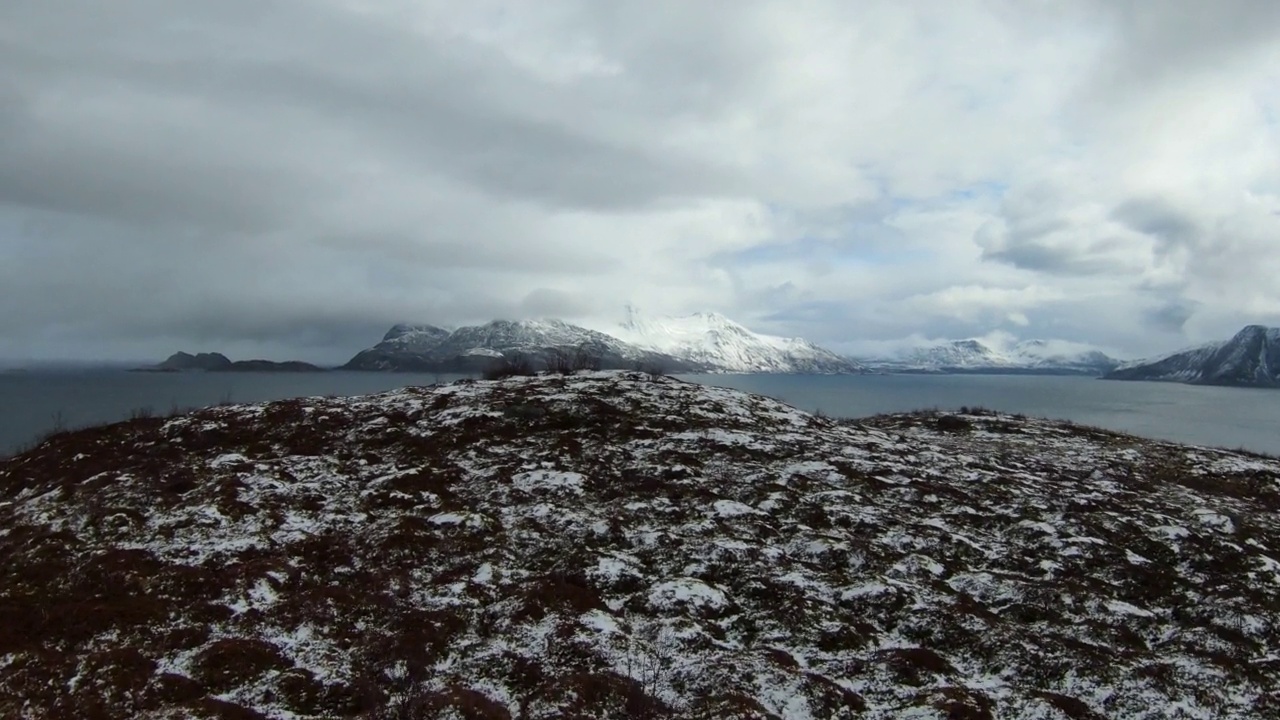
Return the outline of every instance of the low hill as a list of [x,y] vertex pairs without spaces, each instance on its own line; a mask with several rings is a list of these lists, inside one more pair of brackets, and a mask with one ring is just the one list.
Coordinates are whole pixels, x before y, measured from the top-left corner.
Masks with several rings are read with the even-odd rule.
[[885,372],[961,374],[1027,374],[1100,376],[1115,368],[1120,362],[1093,347],[1063,341],[1038,339],[994,344],[977,339],[949,341],[912,349],[896,356],[865,359],[864,363],[872,369]]
[[157,365],[152,369],[170,371],[215,371],[229,369],[233,362],[222,353],[199,353],[194,355],[183,351],[178,351]]
[[1072,425],[981,413],[896,415],[849,423],[816,417],[762,397],[631,372],[456,382],[356,398],[315,398],[216,408],[63,434],[0,464],[0,718],[553,718],[1061,718],[1276,717],[1280,709],[1280,462],[1246,454],[1156,442]]
[[215,372],[323,372],[324,368],[301,361],[274,361],[257,359],[238,361],[232,361],[221,353],[199,353],[194,355],[181,351],[172,355],[164,361],[154,366],[138,369],[139,371],[170,372],[188,372],[192,371]]

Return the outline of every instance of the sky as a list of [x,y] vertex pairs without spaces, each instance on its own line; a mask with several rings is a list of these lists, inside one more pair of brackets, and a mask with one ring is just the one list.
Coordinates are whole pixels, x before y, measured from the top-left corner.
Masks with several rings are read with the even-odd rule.
[[654,314],[718,311],[760,332],[802,337],[841,351],[868,355],[942,337],[1050,338],[1092,344],[1127,358],[1228,337],[1246,323],[1280,324],[1280,3],[1270,0],[956,0],[944,3],[865,0],[344,0],[61,0],[0,2],[0,323],[0,359],[130,359],[218,349],[231,356],[342,362],[400,320],[453,326],[503,318],[557,317],[598,327],[621,318],[627,302]]

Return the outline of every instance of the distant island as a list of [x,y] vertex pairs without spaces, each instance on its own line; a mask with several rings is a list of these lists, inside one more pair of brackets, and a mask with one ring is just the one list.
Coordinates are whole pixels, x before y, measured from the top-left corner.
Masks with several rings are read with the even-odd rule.
[[1248,325],[1227,341],[1211,343],[1157,358],[1127,363],[1104,375],[1104,379],[1178,382],[1192,384],[1273,388],[1280,387],[1280,328],[1271,328],[1259,325]]
[[272,361],[260,359],[233,361],[218,352],[191,354],[180,350],[157,365],[135,369],[142,372],[325,372],[324,368],[301,361]]

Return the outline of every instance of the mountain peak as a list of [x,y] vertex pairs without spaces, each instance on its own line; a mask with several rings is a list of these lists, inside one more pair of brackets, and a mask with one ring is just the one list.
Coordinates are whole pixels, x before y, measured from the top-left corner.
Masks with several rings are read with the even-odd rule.
[[625,307],[624,320],[610,333],[620,339],[652,351],[665,353],[724,372],[743,373],[810,373],[825,374],[862,372],[859,365],[830,351],[800,339],[784,338],[757,333],[718,312],[703,311],[681,316],[646,316],[632,304]]
[[224,355],[216,352],[192,354],[182,351],[178,351],[157,365],[156,369],[185,371],[189,370],[220,370],[232,366],[232,361]]
[[1251,324],[1245,326],[1233,336],[1232,341],[1242,340],[1256,338],[1280,337],[1280,328],[1269,327],[1261,324]]
[[449,331],[436,325],[427,324],[397,323],[391,327],[383,337],[383,341],[391,341],[411,335],[432,336],[448,335]]

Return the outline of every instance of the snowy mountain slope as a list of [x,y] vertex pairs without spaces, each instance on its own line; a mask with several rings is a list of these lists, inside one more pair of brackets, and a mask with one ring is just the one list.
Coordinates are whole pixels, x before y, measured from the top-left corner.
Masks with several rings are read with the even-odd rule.
[[862,360],[871,368],[893,372],[1029,372],[1049,374],[1102,374],[1116,367],[1120,362],[1098,350],[1078,343],[1046,340],[1031,340],[1002,343],[973,339],[966,339],[939,343],[913,349],[894,357]]
[[1280,387],[1280,328],[1268,328],[1257,324],[1245,327],[1229,340],[1205,345],[1175,353],[1165,357],[1128,363],[1106,375],[1106,379],[1170,381],[1203,384],[1267,387]]
[[638,365],[656,365],[673,372],[703,370],[700,366],[656,352],[632,346],[606,334],[557,320],[530,320],[514,321],[496,320],[479,326],[464,326],[451,331],[428,325],[395,325],[378,345],[358,353],[345,367],[358,370],[433,371],[479,371],[505,355],[521,354],[544,366],[555,352],[574,352],[583,347],[600,359],[603,368],[629,368]]
[[170,419],[150,418],[58,436],[0,465],[0,717],[79,718],[271,717],[668,718],[1115,718],[1263,718],[1280,713],[1280,462],[1232,452],[1182,446],[1062,424],[989,415],[899,415],[846,424],[812,416],[765,398],[633,372],[418,387],[362,398],[315,398],[208,409]]
[[801,339],[774,337],[755,333],[719,314],[703,313],[677,318],[646,318],[629,308],[627,322],[602,332],[557,320],[494,321],[480,326],[467,326],[451,331],[429,325],[395,325],[378,345],[360,352],[346,365],[346,369],[420,371],[458,370],[471,371],[505,354],[520,353],[544,363],[554,351],[587,347],[602,358],[604,368],[630,368],[639,365],[658,366],[669,372],[777,373],[850,373],[862,370],[856,363]]
[[690,362],[708,366],[720,372],[743,373],[807,373],[818,374],[857,373],[863,370],[857,363],[802,339],[777,337],[756,333],[718,313],[697,313],[686,316],[649,317],[628,306],[624,323],[607,330],[610,334],[636,346],[678,357]]

